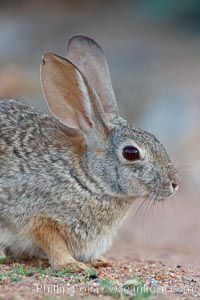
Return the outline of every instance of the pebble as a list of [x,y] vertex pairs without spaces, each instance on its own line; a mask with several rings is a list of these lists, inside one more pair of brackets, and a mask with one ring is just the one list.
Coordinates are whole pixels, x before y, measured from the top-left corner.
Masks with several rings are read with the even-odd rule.
[[194,279],[190,276],[186,276],[185,279],[188,281],[192,282],[193,280]]
[[31,277],[35,275],[35,272],[28,272],[27,275],[29,277]]
[[159,277],[161,280],[165,280],[166,279],[166,275],[164,274],[160,274]]
[[192,282],[196,282],[197,281],[190,276],[187,276],[184,278],[188,281]]
[[158,281],[156,279],[152,278],[151,278],[149,282],[148,281],[146,285],[149,286],[158,286]]
[[125,280],[124,286],[138,286],[140,284],[139,280],[135,279],[131,279],[126,281]]
[[89,277],[89,279],[93,280],[91,279],[97,279],[98,277],[98,275],[96,274],[91,274]]
[[93,286],[95,287],[99,287],[100,286],[100,282],[95,283],[94,281]]
[[183,291],[175,291],[175,294],[182,295],[183,293]]
[[180,270],[183,272],[181,273],[187,273],[187,270],[185,269]]
[[182,266],[180,265],[178,265],[175,267],[180,269]]
[[171,278],[175,278],[178,277],[174,274],[176,273],[170,272],[169,275]]

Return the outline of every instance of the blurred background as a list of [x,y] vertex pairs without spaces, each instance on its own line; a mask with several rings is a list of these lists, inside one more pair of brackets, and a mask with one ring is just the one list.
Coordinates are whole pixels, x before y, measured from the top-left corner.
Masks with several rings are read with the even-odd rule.
[[67,40],[74,34],[84,34],[93,37],[103,48],[107,57],[110,68],[113,84],[122,116],[126,118],[132,123],[155,134],[165,146],[181,174],[182,182],[180,190],[174,198],[155,205],[150,203],[136,211],[141,203],[141,199],[135,204],[126,221],[115,240],[114,244],[108,255],[119,257],[127,257],[132,260],[140,259],[144,260],[165,259],[180,263],[184,262],[195,263],[200,262],[200,201],[199,197],[200,189],[200,49],[200,2],[196,0],[150,0],[134,0],[130,1],[104,0],[99,1],[91,0],[55,1],[1,0],[0,8],[0,98],[14,98],[33,105],[42,110],[48,112],[40,87],[39,72],[42,54],[47,51],[61,55],[65,54]]

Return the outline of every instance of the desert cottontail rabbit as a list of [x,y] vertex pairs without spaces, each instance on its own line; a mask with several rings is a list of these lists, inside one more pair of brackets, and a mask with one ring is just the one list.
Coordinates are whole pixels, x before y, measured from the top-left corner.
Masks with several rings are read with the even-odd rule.
[[90,38],[83,36],[75,36],[69,41],[67,59],[50,53],[44,55],[41,70],[41,81],[44,94],[53,117],[44,114],[30,107],[13,100],[0,100],[0,245],[15,258],[30,256],[47,256],[52,266],[59,269],[71,268],[84,270],[86,262],[96,260],[110,245],[114,234],[135,199],[139,197],[150,197],[154,200],[161,200],[174,194],[178,188],[179,182],[179,177],[164,148],[161,144],[152,134],[131,126],[119,116],[117,105],[111,82],[106,59],[99,45]]

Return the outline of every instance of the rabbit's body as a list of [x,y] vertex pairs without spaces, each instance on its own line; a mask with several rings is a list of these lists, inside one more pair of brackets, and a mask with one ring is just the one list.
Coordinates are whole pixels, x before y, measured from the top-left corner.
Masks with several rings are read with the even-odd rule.
[[[0,242],[5,247],[15,248],[14,256],[18,257],[25,254],[38,256],[39,250],[37,245],[28,237],[23,236],[24,229],[30,224],[33,218],[41,215],[56,222],[58,227],[62,230],[71,253],[77,260],[86,261],[97,258],[109,247],[114,233],[132,201],[128,197],[119,202],[119,196],[106,195],[106,193],[90,174],[83,172],[84,159],[79,153],[83,149],[76,149],[72,143],[73,130],[67,129],[54,118],[38,112],[33,108],[21,104],[15,101],[0,100],[0,150],[1,154],[0,161],[0,184],[1,190],[0,211],[3,218],[2,231],[0,235]],[[4,224],[10,224],[7,228]]]
[[179,177],[164,148],[154,136],[147,132],[129,125],[119,115],[117,105],[111,83],[108,68],[105,57],[100,47],[88,37],[76,36],[70,40],[67,56],[68,60],[47,52],[44,56],[41,71],[41,79],[43,90],[49,106],[54,117],[48,116],[37,111],[33,108],[19,103],[13,100],[0,100],[0,244],[6,252],[14,257],[37,256],[47,256],[52,266],[59,268],[71,268],[85,269],[85,265],[81,262],[95,261],[110,245],[113,237],[135,199],[139,197],[147,197],[150,201],[161,200],[175,194],[179,184]]

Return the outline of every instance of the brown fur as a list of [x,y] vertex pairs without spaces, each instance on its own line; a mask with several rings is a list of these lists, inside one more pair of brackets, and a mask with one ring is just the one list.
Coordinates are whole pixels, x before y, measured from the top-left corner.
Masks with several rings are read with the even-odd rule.
[[42,217],[36,217],[33,221],[31,227],[26,231],[26,235],[34,240],[38,245],[38,246],[42,248],[47,255],[52,267],[56,269],[78,269],[82,270],[87,269],[85,265],[81,263],[76,261],[70,254],[66,243],[64,238],[55,222],[49,219]]

